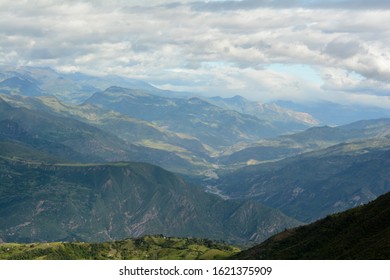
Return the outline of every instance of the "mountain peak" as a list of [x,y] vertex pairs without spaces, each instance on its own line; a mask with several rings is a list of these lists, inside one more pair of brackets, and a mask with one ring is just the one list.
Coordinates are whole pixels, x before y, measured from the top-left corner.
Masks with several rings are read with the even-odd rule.
[[244,102],[248,101],[247,99],[239,95],[236,95],[232,97],[229,99],[236,101]]
[[188,99],[188,103],[191,104],[196,105],[200,105],[204,104],[211,105],[211,104],[204,100],[198,97],[192,97]]
[[128,91],[128,89],[122,87],[116,86],[112,86],[108,87],[105,91],[106,92],[118,92],[122,93],[126,91]]

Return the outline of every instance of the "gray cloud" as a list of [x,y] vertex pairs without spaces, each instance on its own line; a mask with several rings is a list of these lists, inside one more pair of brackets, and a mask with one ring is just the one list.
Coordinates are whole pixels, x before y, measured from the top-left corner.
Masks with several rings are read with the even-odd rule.
[[307,5],[303,2],[298,0],[282,0],[278,1],[272,0],[249,0],[235,1],[229,0],[227,1],[216,1],[204,2],[198,1],[191,4],[192,8],[199,11],[212,11],[235,10],[248,10],[260,8],[289,8],[302,6]]
[[359,41],[355,39],[351,38],[339,37],[328,43],[323,51],[329,55],[341,58],[349,58],[353,56],[357,55],[360,53],[364,53],[366,52],[362,47]]
[[270,8],[281,9],[298,8],[321,9],[347,9],[351,10],[364,9],[390,9],[390,2],[386,0],[374,0],[370,1],[362,0],[321,0],[242,0],[240,1],[228,0],[226,1],[199,1],[191,3],[192,8],[198,11],[216,11],[239,10],[249,10],[261,8]]
[[316,8],[348,9],[366,9],[364,10],[371,9],[389,9],[390,5],[389,1],[385,0],[372,0],[368,1],[364,0],[348,0],[340,1],[336,0],[330,1],[319,0],[317,1],[310,1],[309,6]]

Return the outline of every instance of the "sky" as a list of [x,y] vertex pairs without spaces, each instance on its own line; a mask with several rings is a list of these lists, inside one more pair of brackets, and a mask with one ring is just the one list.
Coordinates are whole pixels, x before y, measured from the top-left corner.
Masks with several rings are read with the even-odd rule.
[[325,100],[347,104],[360,104],[390,108],[390,0],[355,1],[289,0],[196,1],[172,0],[131,1],[119,0],[102,1],[62,0],[0,0],[0,64],[20,66],[49,66],[61,72],[80,72],[97,75],[116,74],[146,81],[160,88],[225,96],[241,95],[250,99],[265,102],[275,100],[312,101]]

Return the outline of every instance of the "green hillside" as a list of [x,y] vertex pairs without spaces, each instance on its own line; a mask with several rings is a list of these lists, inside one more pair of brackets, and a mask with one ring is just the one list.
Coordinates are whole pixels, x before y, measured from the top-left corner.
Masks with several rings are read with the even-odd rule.
[[51,260],[149,260],[200,260],[223,259],[231,256],[239,251],[239,248],[211,241],[206,239],[182,238],[165,237],[161,235],[157,236],[148,236],[118,241],[98,243],[88,243],[78,242],[68,243],[64,242],[48,243],[40,243],[22,244],[8,243],[0,244],[0,259],[17,260],[36,260],[40,259]]
[[390,192],[369,203],[369,204],[337,214],[329,216],[312,224],[288,230],[276,235],[259,245],[238,254],[233,258],[244,259],[381,259],[390,260]]
[[92,242],[114,240],[151,234],[163,234],[168,236],[208,238],[239,243],[258,242],[286,228],[298,225],[297,221],[284,215],[279,211],[253,201],[224,200],[214,195],[206,193],[200,188],[188,184],[181,178],[156,166],[142,163],[127,163],[123,162],[102,164],[49,164],[5,158],[0,158],[0,239],[7,242],[86,241]]

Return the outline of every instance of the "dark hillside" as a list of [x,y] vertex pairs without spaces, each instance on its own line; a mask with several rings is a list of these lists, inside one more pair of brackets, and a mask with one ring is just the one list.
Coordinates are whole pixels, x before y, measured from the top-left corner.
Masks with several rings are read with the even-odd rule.
[[236,256],[239,259],[386,259],[390,259],[390,192],[369,203],[369,204],[337,214],[329,216],[319,221],[312,224],[285,231],[272,237],[261,244],[243,252]]

